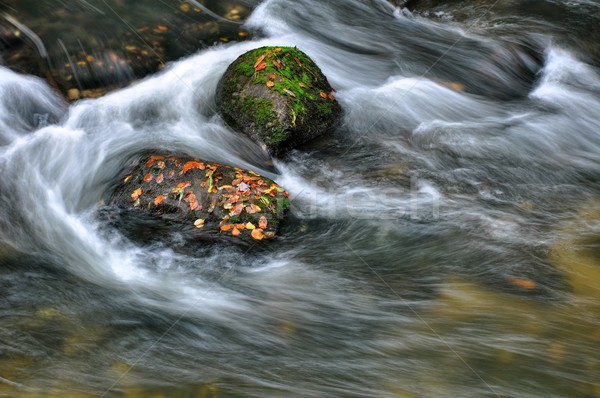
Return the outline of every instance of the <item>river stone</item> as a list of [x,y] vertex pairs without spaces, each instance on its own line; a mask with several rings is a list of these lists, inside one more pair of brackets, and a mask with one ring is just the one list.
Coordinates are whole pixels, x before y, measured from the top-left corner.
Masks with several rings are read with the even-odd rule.
[[333,89],[317,65],[304,53],[296,48],[286,47],[261,47],[243,54],[230,65],[220,80],[217,89],[216,97],[217,107],[224,120],[235,130],[245,134],[276,156],[280,156],[292,149],[331,130],[339,121],[342,113],[341,108],[332,93]]
[[[118,184],[108,203],[123,210],[120,214],[128,219],[125,223],[130,230],[136,230],[142,234],[159,234],[163,231],[176,230],[184,234],[187,240],[213,240],[228,239],[248,243],[274,237],[281,221],[288,208],[288,193],[273,181],[248,170],[186,157],[176,157],[168,155],[147,155],[134,162],[126,171],[124,179]],[[149,226],[150,231],[143,231],[139,228]]]

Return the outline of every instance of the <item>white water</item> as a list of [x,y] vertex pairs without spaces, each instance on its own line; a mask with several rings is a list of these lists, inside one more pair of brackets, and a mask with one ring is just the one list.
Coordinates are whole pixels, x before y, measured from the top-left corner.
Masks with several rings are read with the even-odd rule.
[[[301,396],[390,396],[396,370],[406,379],[437,365],[439,350],[455,349],[468,359],[482,340],[459,334],[427,335],[430,328],[419,315],[421,306],[441,296],[444,277],[457,273],[496,282],[508,274],[539,276],[545,295],[563,295],[546,260],[537,260],[537,250],[553,243],[555,222],[573,213],[582,200],[598,195],[600,140],[600,75],[597,69],[580,61],[571,50],[557,47],[540,35],[528,39],[543,46],[544,65],[533,87],[526,87],[499,38],[469,32],[469,26],[445,25],[398,13],[384,2],[271,0],[258,7],[247,25],[263,30],[267,38],[214,48],[168,66],[164,71],[133,86],[98,99],[78,102],[67,107],[44,82],[0,69],[0,243],[11,248],[13,259],[23,256],[23,268],[33,271],[37,262],[116,296],[105,302],[102,318],[111,326],[110,308],[150,314],[171,324],[185,323],[185,331],[164,337],[166,326],[134,333],[135,338],[153,340],[183,365],[139,366],[188,380],[237,379],[247,394],[259,394],[260,388]],[[227,247],[207,248],[203,256],[193,257],[172,250],[177,242],[141,247],[102,225],[96,216],[126,160],[145,149],[169,150],[255,170],[280,182],[294,197],[294,222],[267,253],[249,253]],[[261,169],[262,150],[227,128],[214,112],[214,90],[227,65],[246,50],[265,45],[296,45],[320,64],[345,112],[344,124],[331,138],[276,162],[280,175]],[[405,387],[444,396],[482,396],[496,390],[461,362],[460,380],[471,380],[462,390],[451,382],[453,371],[428,372],[448,389]],[[495,330],[470,326],[523,354],[536,335],[493,335]],[[537,396],[517,382],[512,392],[501,376],[489,382],[508,396]],[[40,302],[84,312],[90,309],[64,301],[46,292],[40,294]],[[206,356],[211,362],[206,377],[195,376],[191,352]],[[122,354],[125,362],[134,363],[145,349],[143,345]],[[527,201],[535,205],[530,215],[514,210]],[[106,356],[114,357],[121,350],[108,343]],[[413,369],[410,361],[389,352],[402,352],[419,364]],[[105,380],[96,383],[101,391],[111,385]],[[456,82],[473,89],[465,93]]]

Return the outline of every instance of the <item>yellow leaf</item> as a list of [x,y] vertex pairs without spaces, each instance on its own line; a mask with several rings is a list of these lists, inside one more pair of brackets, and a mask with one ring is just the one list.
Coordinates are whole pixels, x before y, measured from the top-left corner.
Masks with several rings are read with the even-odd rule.
[[131,195],[131,197],[134,202],[142,195],[142,190],[141,188],[137,188]]
[[198,229],[203,227],[205,223],[205,219],[197,219],[194,223],[195,227],[198,228]]
[[249,222],[245,225],[246,229],[250,230],[254,230],[256,228],[255,225],[250,222]]

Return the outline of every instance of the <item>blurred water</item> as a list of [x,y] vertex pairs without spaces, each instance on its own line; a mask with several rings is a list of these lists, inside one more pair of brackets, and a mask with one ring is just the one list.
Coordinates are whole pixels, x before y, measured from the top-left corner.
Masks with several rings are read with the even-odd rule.
[[[0,343],[0,396],[252,396],[493,397],[600,397],[599,245],[600,74],[597,68],[584,62],[576,50],[555,44],[553,31],[528,33],[529,15],[517,15],[501,37],[494,29],[470,29],[477,22],[437,22],[397,10],[384,1],[335,0],[331,2],[268,0],[253,13],[246,27],[262,31],[262,39],[210,48],[174,64],[139,83],[96,100],[85,100],[66,106],[43,81],[0,69]],[[124,164],[141,150],[168,150],[251,169],[275,179],[291,193],[294,209],[278,240],[261,251],[219,246],[198,248],[194,256],[182,254],[176,238],[149,247],[133,243],[99,221],[98,214]],[[261,169],[263,151],[230,130],[214,112],[214,93],[219,76],[239,54],[261,45],[295,45],[310,55],[323,69],[345,111],[344,122],[337,132],[275,162],[280,174]]]

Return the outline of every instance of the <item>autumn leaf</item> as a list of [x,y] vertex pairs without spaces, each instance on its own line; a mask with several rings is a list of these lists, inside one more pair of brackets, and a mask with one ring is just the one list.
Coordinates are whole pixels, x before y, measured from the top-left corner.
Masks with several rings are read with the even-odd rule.
[[273,74],[268,77],[270,78],[268,79],[275,80],[276,76]]
[[164,32],[168,30],[168,27],[161,25],[157,25],[156,28],[156,30],[160,32]]
[[165,200],[165,197],[161,195],[160,195],[155,198],[154,203],[155,206],[159,204],[164,200]]
[[183,167],[184,174],[188,172],[190,170],[196,168],[202,170],[206,169],[205,168],[205,166],[202,162],[194,161],[189,161],[185,163]]
[[245,226],[246,228],[246,229],[250,230],[254,230],[256,228],[255,225],[250,222],[248,222],[248,224],[247,222]]
[[203,228],[205,225],[205,219],[198,219],[194,222],[194,226],[198,229]]
[[283,91],[292,97],[296,97],[296,95],[291,91],[289,89],[283,88]]
[[238,236],[242,233],[241,232],[238,228],[234,227],[231,232],[233,236]]
[[223,206],[224,209],[228,210],[232,209],[233,205],[232,203],[225,203]]
[[261,212],[261,208],[258,205],[254,204],[250,204],[250,205],[246,207],[246,212],[249,214],[253,214],[259,212]]
[[229,216],[236,216],[242,213],[242,212],[244,208],[243,204],[239,203],[241,204],[236,204],[231,210],[229,214],[231,215]]
[[280,62],[276,60],[273,60],[272,63],[278,71],[279,70],[280,70],[282,66]]
[[193,191],[192,192],[191,190],[187,192],[184,198],[185,201],[189,203],[190,209],[192,211],[198,209],[199,205],[196,197]]
[[270,88],[274,86],[274,82],[272,81],[267,81],[266,84],[266,86]]
[[261,216],[259,220],[259,228],[264,229],[268,228],[267,227],[268,222],[266,217],[265,216]]
[[262,240],[264,237],[263,230],[261,229],[253,229],[251,233],[252,238],[256,240]]
[[537,284],[533,281],[525,279],[509,276],[511,277],[507,277],[507,280],[512,283],[524,289],[529,290],[533,289],[535,288]]
[[255,70],[261,63],[264,59],[265,59],[266,55],[262,55],[262,56],[258,58],[254,65]]
[[274,52],[277,53],[281,52],[282,50],[283,49],[279,47],[275,49]]
[[136,202],[135,201],[142,195],[142,190],[141,188],[137,188],[131,195],[132,201]]
[[156,183],[159,184],[163,182],[164,181],[164,177],[163,173],[160,173],[156,178]]
[[246,229],[246,225],[244,224],[235,224],[235,228],[239,229],[240,230]]
[[147,173],[144,177],[144,182],[148,183],[152,181],[153,177],[153,175],[149,173]]
[[163,169],[167,166],[166,165],[164,161],[161,160],[157,162],[157,164],[158,168],[162,170]]
[[175,173],[175,171],[173,170],[169,170],[168,175],[170,176],[168,177],[173,177]]
[[330,92],[328,95],[328,99],[330,99],[332,101],[336,100],[335,99],[335,98]]
[[125,183],[127,183],[132,177],[132,175],[127,175],[129,176],[125,177],[124,182]]
[[303,88],[307,88],[306,85],[305,85],[301,82],[298,83],[299,87]]
[[296,57],[294,57],[294,61],[300,66],[302,66],[302,64],[300,60]]
[[221,231],[227,231],[231,230],[234,226],[233,224],[225,224],[224,226],[223,224],[220,228]]
[[260,71],[266,68],[267,65],[266,62],[263,62],[259,64],[255,67],[255,71]]
[[218,191],[217,187],[213,185],[211,185],[208,190],[208,193],[217,193]]
[[319,93],[321,97],[325,99],[327,98],[327,94],[325,92],[321,91]]

